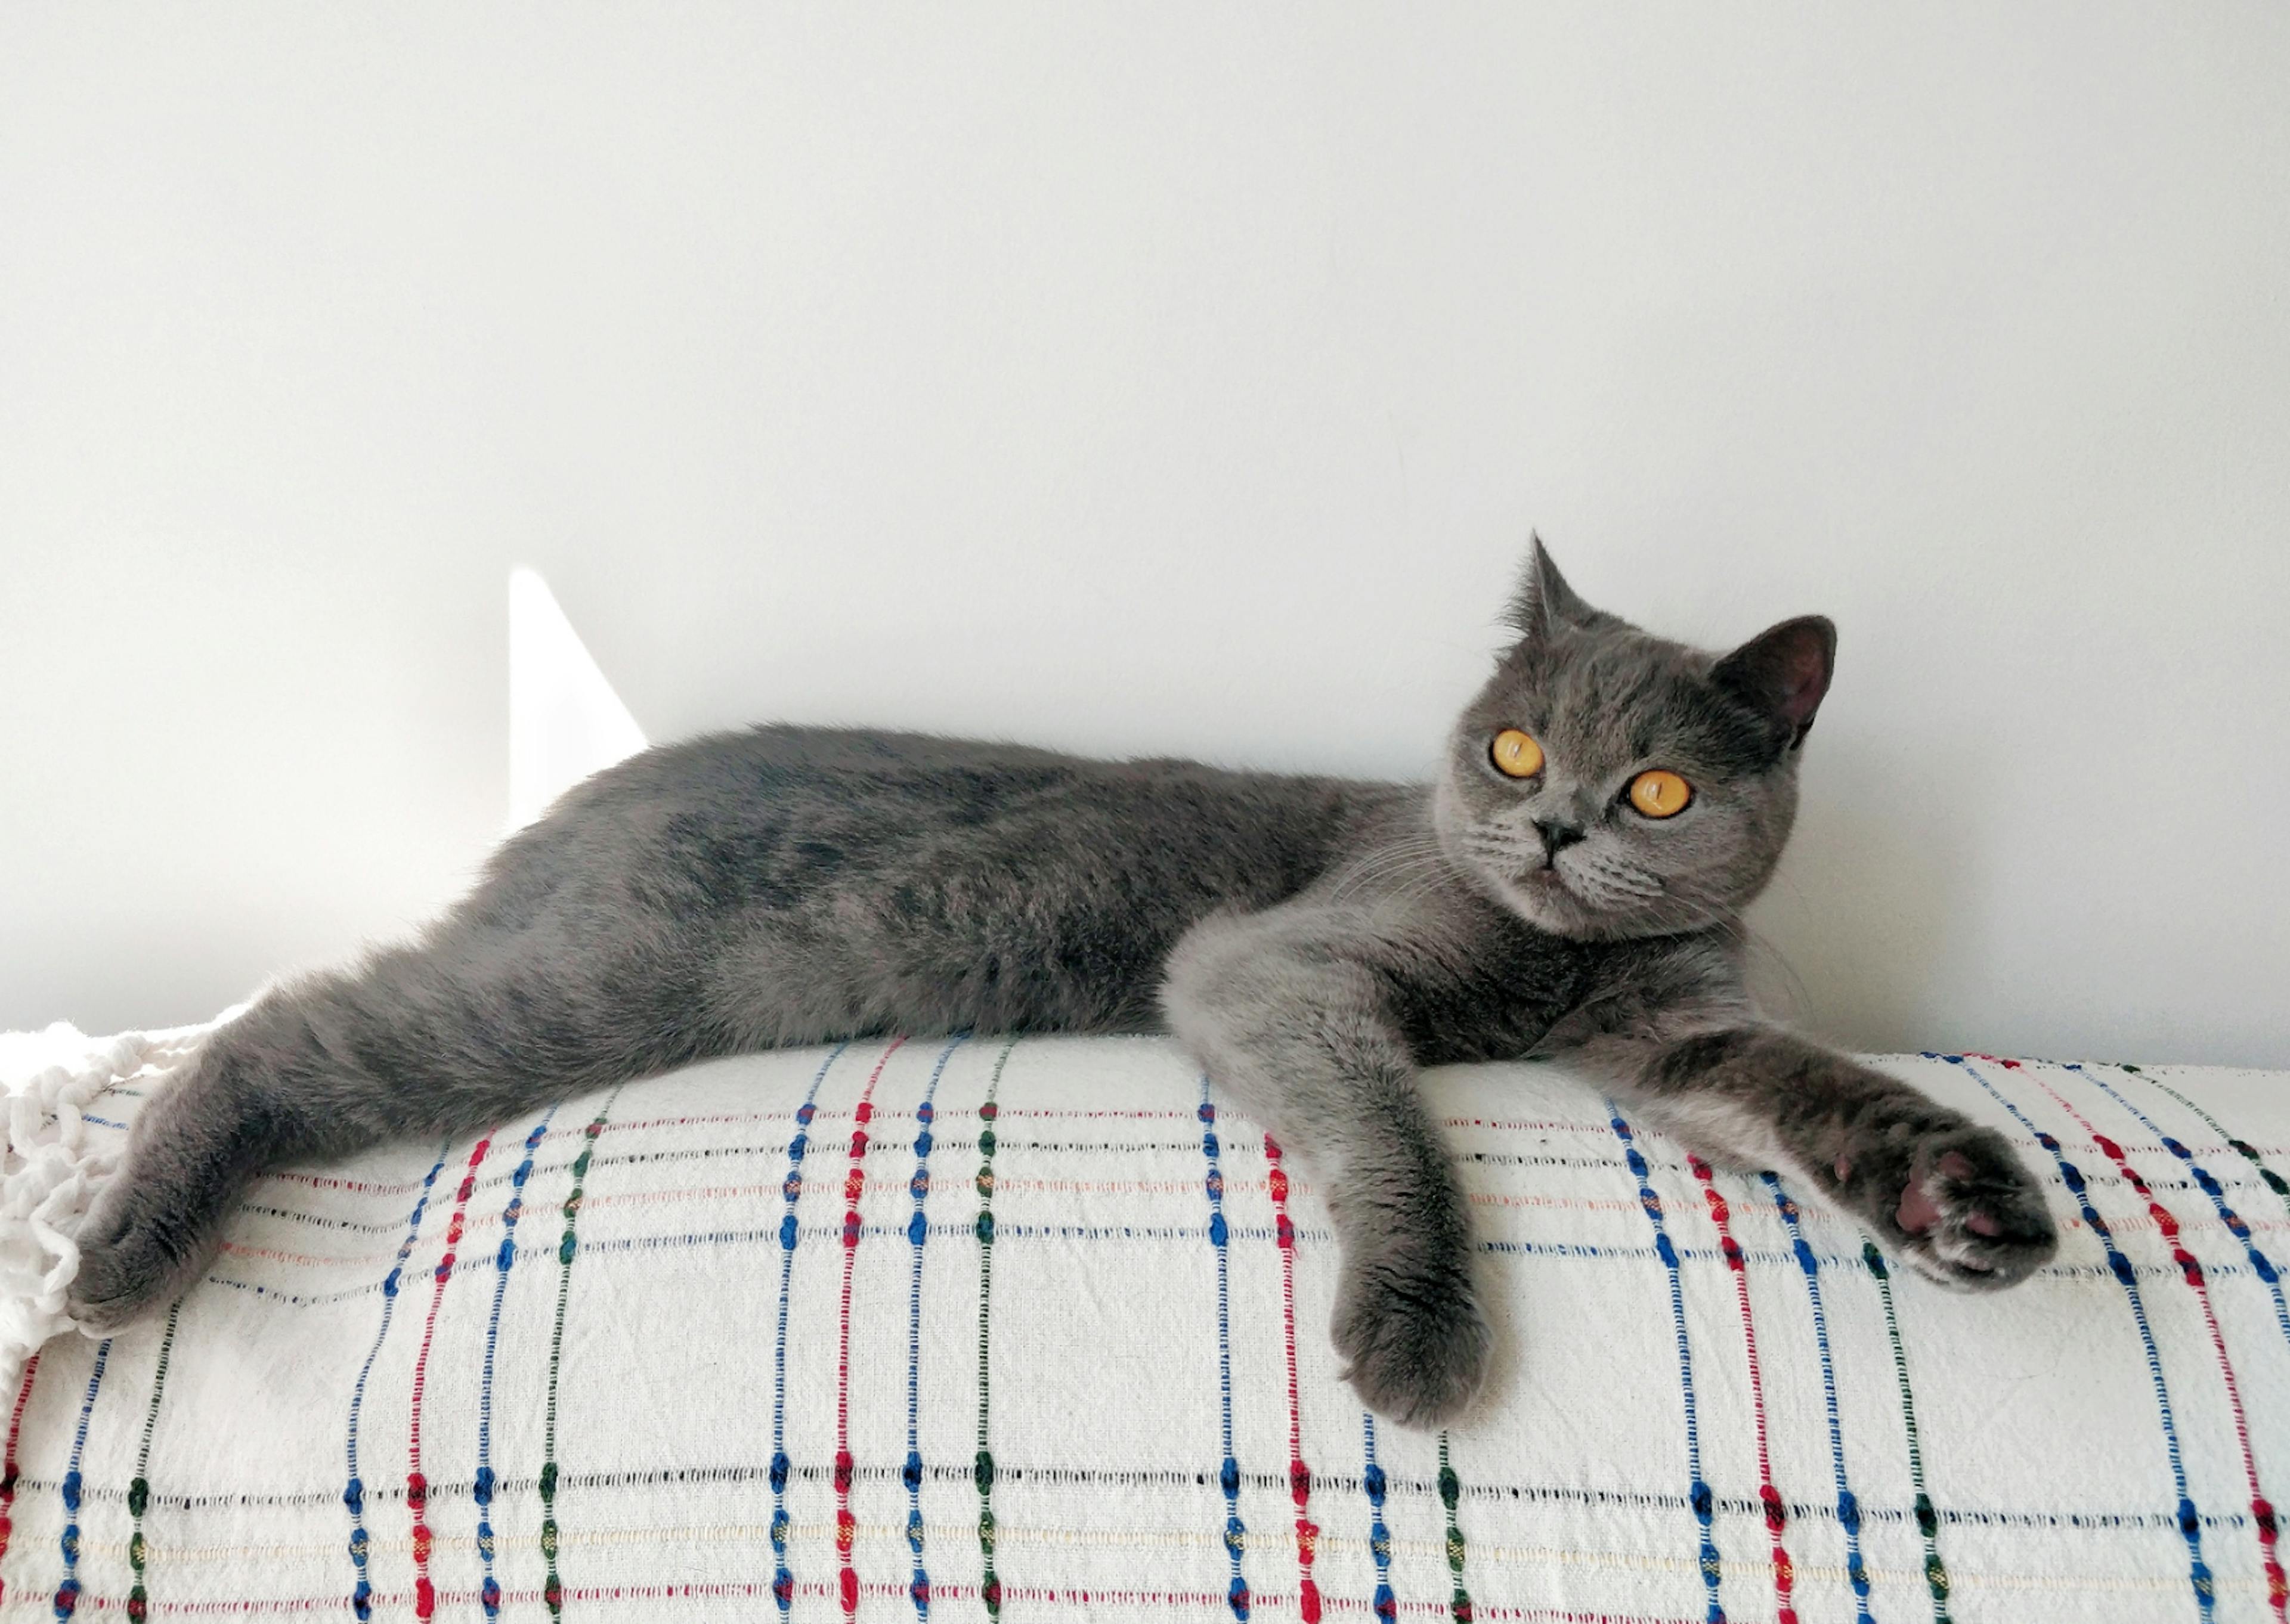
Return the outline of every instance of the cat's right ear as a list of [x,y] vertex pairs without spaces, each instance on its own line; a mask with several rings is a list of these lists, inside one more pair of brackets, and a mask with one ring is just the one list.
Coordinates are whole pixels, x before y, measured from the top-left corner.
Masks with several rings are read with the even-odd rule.
[[1530,553],[1523,566],[1519,583],[1506,610],[1503,621],[1531,643],[1543,638],[1558,624],[1586,624],[1597,614],[1568,586],[1537,535],[1531,535]]
[[1830,686],[1835,667],[1836,629],[1826,617],[1806,616],[1779,623],[1719,660],[1711,672],[1711,683],[1758,712],[1773,725],[1782,747],[1792,748],[1802,742]]

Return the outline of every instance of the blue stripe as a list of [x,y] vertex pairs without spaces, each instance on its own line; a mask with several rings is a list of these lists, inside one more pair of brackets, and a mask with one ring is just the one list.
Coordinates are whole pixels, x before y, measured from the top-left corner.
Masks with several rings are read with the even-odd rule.
[[1365,1464],[1363,1485],[1371,1507],[1370,1543],[1378,1578],[1372,1609],[1381,1624],[1392,1624],[1397,1613],[1396,1596],[1389,1582],[1392,1537],[1383,1519],[1388,1487],[1386,1477],[1377,1458],[1375,1424],[1373,1414],[1364,1411]]
[[918,1498],[925,1467],[919,1451],[918,1425],[924,1256],[929,1228],[925,1210],[929,1188],[928,1159],[932,1148],[935,1092],[950,1056],[970,1034],[956,1035],[937,1057],[924,1099],[916,1110],[917,1130],[914,1142],[915,1171],[909,1182],[915,1211],[906,1231],[912,1248],[907,1420],[908,1451],[902,1472],[909,1500],[907,1535],[913,1560],[910,1596],[919,1620],[929,1616],[930,1587],[924,1562],[924,1525]]
[[502,1213],[503,1236],[496,1255],[497,1275],[487,1325],[480,1388],[477,1465],[472,1494],[478,1510],[478,1546],[484,1570],[481,1601],[488,1619],[498,1616],[502,1594],[493,1571],[495,1536],[489,1519],[495,1479],[490,1459],[492,1387],[500,1322],[508,1276],[516,1260],[515,1232],[523,1212],[522,1194],[533,1168],[535,1151],[546,1134],[556,1107],[552,1105],[524,1139],[523,1157],[511,1177],[511,1194]]
[[60,1539],[65,1570],[52,1604],[59,1620],[71,1617],[81,1587],[76,1574],[82,1535],[77,1518],[82,1501],[81,1462],[92,1411],[102,1382],[113,1339],[106,1336],[97,1348],[91,1374],[77,1420],[68,1467],[60,1484],[60,1497],[68,1517]]
[[367,1570],[369,1537],[363,1521],[364,1487],[358,1467],[358,1428],[366,1382],[388,1334],[394,1312],[403,1266],[417,1241],[429,1196],[452,1147],[450,1140],[424,1179],[408,1220],[408,1228],[392,1266],[381,1283],[382,1311],[377,1332],[354,1386],[348,1422],[347,1443],[348,1478],[342,1498],[352,1516],[353,1525],[348,1548],[356,1575],[351,1602],[356,1616],[362,1620],[371,1616],[372,1590]]
[[[2222,1185],[2181,1142],[2163,1132],[2156,1123],[2105,1081],[2079,1064],[2070,1063],[2062,1068],[2085,1077],[2132,1115],[2159,1143],[2186,1167],[2192,1180],[2206,1193],[2223,1224],[2242,1244],[2253,1271],[2267,1284],[2273,1300],[2278,1324],[2286,1341],[2290,1343],[2290,1303],[2286,1303],[2279,1268],[2256,1246],[2247,1222],[2228,1204]],[[2203,1267],[2206,1276],[2217,1273],[2207,1264]]]
[[1217,1273],[1217,1312],[1222,1451],[1220,1482],[1229,1508],[1223,1534],[1231,1570],[1228,1603],[1237,1620],[1249,1618],[1251,1596],[1241,1567],[1245,1530],[1238,1511],[1240,1476],[1235,1452],[1229,1333],[1229,1234],[1222,1206],[1224,1186],[1219,1140],[1215,1130],[1216,1109],[1209,1098],[1209,1081],[1205,1076],[1197,1116],[1204,1127],[1203,1146],[1208,1166],[1206,1188],[1211,1211],[1208,1236],[1214,1250]]
[[1868,1605],[1870,1588],[1860,1542],[1861,1514],[1857,1498],[1850,1489],[1842,1438],[1840,1413],[1830,1340],[1820,1288],[1818,1260],[1802,1236],[1796,1203],[1787,1196],[1774,1172],[1760,1173],[1785,1223],[1799,1268],[1806,1282],[1821,1371],[1837,1492],[1837,1514],[1846,1536],[1848,1579],[1856,1599],[1856,1624],[1874,1624]]
[[1650,1186],[1650,1170],[1618,1108],[1609,1100],[1610,1125],[1624,1147],[1627,1164],[1637,1182],[1641,1207],[1653,1228],[1656,1251],[1668,1272],[1670,1301],[1679,1359],[1690,1479],[1690,1502],[1700,1528],[1699,1563],[1706,1593],[1708,1624],[1726,1624],[1720,1595],[1721,1559],[1714,1540],[1714,1496],[1702,1476],[1699,1448],[1698,1425],[1686,1317],[1684,1308],[1680,1260],[1664,1224],[1661,1200]]
[[790,1466],[784,1447],[787,1338],[793,1258],[799,1236],[795,1213],[803,1186],[801,1169],[807,1148],[807,1130],[814,1116],[816,1097],[833,1064],[851,1047],[847,1041],[833,1049],[822,1062],[795,1116],[797,1130],[787,1146],[788,1170],[783,1181],[785,1211],[777,1236],[782,1254],[775,1339],[772,1459],[769,1472],[774,1508],[769,1532],[776,1557],[773,1594],[782,1616],[792,1607],[793,1579],[788,1562],[789,1516],[785,1497]]
[[2130,1266],[2088,1196],[2086,1180],[2078,1169],[2065,1158],[2055,1137],[2038,1128],[2026,1114],[1963,1056],[1930,1056],[1959,1067],[2009,1112],[2052,1156],[2069,1190],[2075,1196],[2086,1225],[2103,1245],[2109,1264],[2126,1293],[2142,1345],[2162,1425],[2170,1468],[2178,1498],[2178,1524],[2190,1554],[2190,1576],[2201,1617],[2206,1621],[2214,1616],[2214,1582],[2200,1550],[2201,1517],[2189,1491],[2181,1447],[2159,1353]]

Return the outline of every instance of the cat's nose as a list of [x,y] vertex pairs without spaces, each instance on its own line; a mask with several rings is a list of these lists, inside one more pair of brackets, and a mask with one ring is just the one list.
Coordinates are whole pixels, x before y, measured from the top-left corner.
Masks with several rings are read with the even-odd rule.
[[1547,863],[1554,862],[1560,851],[1584,839],[1585,832],[1581,827],[1560,821],[1538,820],[1533,823],[1543,841]]

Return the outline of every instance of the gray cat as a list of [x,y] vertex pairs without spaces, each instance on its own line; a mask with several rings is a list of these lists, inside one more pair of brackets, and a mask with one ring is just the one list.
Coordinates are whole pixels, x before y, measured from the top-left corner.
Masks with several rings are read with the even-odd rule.
[[1818,616],[1784,621],[1722,659],[1652,636],[1580,601],[1537,542],[1508,617],[1518,637],[1458,722],[1437,782],[1412,785],[1228,772],[1180,760],[1113,762],[912,735],[767,727],[651,749],[581,784],[494,855],[476,889],[414,942],[265,993],[150,1102],[82,1230],[73,1311],[88,1326],[113,1327],[168,1301],[200,1277],[243,1191],[262,1172],[409,1136],[473,1132],[559,1097],[711,1056],[887,1032],[1173,1032],[1244,1109],[1317,1176],[1342,1248],[1333,1340],[1367,1405],[1405,1424],[1437,1424],[1469,1403],[1491,1361],[1467,1209],[1448,1151],[1414,1084],[1418,1066],[1565,1053],[1690,1148],[1725,1164],[1782,1169],[1936,1282],[1982,1290],[2014,1284],[2052,1256],[2056,1235],[2036,1183],[2003,1137],[1891,1078],[1761,1020],[1743,989],[1739,912],[1771,876],[1793,820],[1800,748],[1831,677],[1834,628]]

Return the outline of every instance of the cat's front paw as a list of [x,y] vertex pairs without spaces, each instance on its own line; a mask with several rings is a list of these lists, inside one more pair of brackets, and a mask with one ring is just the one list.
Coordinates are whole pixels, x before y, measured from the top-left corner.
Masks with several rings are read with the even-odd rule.
[[1870,1124],[1854,1134],[1830,1168],[1839,1200],[1874,1227],[1891,1249],[1921,1274],[1944,1285],[1961,1290],[1994,1291],[2020,1282],[2050,1260],[2057,1248],[2057,1231],[2037,1180],[2001,1134],[1934,1108],[1930,1116]]
[[1335,1347],[1348,1363],[1344,1374],[1368,1409],[1402,1425],[1429,1428],[1443,1424],[1464,1411],[1484,1383],[1493,1359],[1493,1335],[1477,1303],[1466,1266],[1423,1261],[1397,1252],[1345,1266],[1331,1332]]

